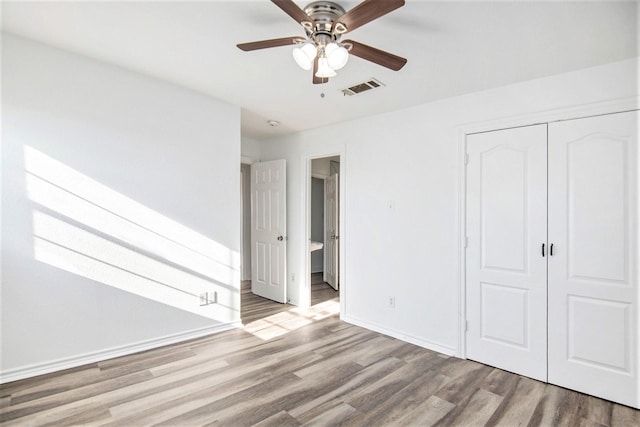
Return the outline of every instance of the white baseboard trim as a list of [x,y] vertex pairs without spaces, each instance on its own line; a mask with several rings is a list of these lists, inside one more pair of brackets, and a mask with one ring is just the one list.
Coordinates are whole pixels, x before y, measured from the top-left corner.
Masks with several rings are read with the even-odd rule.
[[108,349],[36,364],[11,369],[6,371],[0,372],[0,384],[6,383],[50,373],[98,362],[117,357],[124,356],[148,350],[197,338],[222,332],[228,330],[242,327],[242,323],[238,321],[188,331]]
[[345,322],[371,330],[415,345],[434,351],[451,356],[455,356],[457,349],[441,344],[415,337],[402,332],[391,329],[375,324],[355,318],[351,316],[345,316],[341,319]]

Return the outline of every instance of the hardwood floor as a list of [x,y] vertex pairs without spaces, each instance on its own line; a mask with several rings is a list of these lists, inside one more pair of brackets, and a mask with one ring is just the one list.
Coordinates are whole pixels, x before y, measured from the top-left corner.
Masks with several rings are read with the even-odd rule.
[[316,293],[319,302],[307,311],[267,301],[243,292],[243,319],[245,328],[56,373],[2,385],[0,389],[0,422],[4,425],[98,425],[131,426],[157,425],[186,426],[207,425],[250,426],[344,425],[363,426],[446,425],[469,426],[489,425],[572,426],[640,426],[640,411],[513,374],[471,361],[450,357],[339,321],[337,293],[318,286]]
[[323,281],[322,273],[313,273],[311,276],[311,304],[314,305],[330,300],[334,300],[338,301],[339,296],[339,292],[331,287],[330,285]]
[[[260,319],[279,313],[286,312],[292,308],[288,305],[276,303],[267,299],[254,295],[251,291],[251,285],[250,281],[243,281],[241,292],[241,319],[245,325]],[[322,273],[315,273],[311,275],[311,304],[315,306],[321,303],[332,300],[338,301],[339,296],[339,292],[330,287],[327,283],[322,280]]]

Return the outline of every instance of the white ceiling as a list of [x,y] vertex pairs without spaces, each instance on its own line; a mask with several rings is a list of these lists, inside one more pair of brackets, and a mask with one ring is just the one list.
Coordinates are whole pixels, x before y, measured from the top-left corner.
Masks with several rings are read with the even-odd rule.
[[[405,57],[409,61],[401,71],[395,72],[355,57],[325,86],[311,84],[311,72],[299,69],[293,61],[290,46],[243,53],[235,47],[237,43],[305,34],[296,22],[268,0],[234,1],[211,0],[195,2],[172,1],[90,2],[2,2],[2,26],[5,31],[107,62],[195,90],[242,107],[242,136],[258,139],[314,128],[341,121],[403,108],[444,98],[638,56],[638,6],[637,2],[603,2],[433,1],[407,0],[405,6],[350,33],[346,37]],[[342,96],[340,89],[372,78],[380,80],[386,87],[351,97]],[[339,0],[347,11],[360,2]],[[279,127],[269,127],[268,118],[282,122]],[[295,1],[303,8],[308,1]]]

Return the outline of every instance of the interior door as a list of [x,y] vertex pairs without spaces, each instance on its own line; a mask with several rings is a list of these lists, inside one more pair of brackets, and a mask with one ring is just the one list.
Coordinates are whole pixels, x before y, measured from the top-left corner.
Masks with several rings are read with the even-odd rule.
[[549,124],[549,181],[554,184],[549,186],[549,243],[553,245],[553,253],[549,261],[549,382],[636,407],[640,405],[638,370],[638,250],[638,187],[637,162],[638,112],[622,113]]
[[467,330],[466,341],[468,358],[543,381],[547,379],[546,353],[547,349],[546,228],[547,154],[546,125],[531,126],[470,135],[467,140],[467,222],[466,283]]
[[282,303],[286,303],[286,163],[285,159],[251,164],[251,284],[252,292],[260,296]]
[[334,174],[325,179],[325,243],[324,241],[325,256],[324,281],[337,290],[339,285],[339,194],[339,181],[338,174]]

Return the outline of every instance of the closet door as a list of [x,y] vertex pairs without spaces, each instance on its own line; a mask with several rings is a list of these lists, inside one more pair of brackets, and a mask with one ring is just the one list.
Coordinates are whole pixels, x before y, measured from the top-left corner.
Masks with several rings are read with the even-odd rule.
[[547,380],[547,328],[546,255],[547,129],[545,124],[471,135],[467,139],[467,236],[468,242],[466,255],[467,357],[471,359],[543,381]]
[[637,248],[638,236],[637,111],[549,124],[549,244],[553,244],[553,252],[549,258],[549,382],[635,407],[639,407],[638,346],[638,255]]

